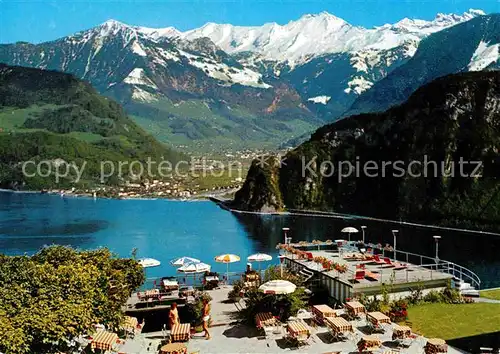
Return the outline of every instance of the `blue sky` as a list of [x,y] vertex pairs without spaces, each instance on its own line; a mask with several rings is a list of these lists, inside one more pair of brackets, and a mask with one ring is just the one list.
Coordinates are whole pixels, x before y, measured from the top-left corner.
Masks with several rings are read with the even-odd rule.
[[486,13],[500,12],[500,0],[441,1],[437,0],[341,0],[329,1],[271,0],[267,1],[233,0],[228,1],[216,0],[193,1],[187,0],[74,0],[55,1],[35,0],[0,0],[0,43],[8,43],[22,40],[37,43],[62,37],[75,32],[95,26],[111,18],[133,25],[152,27],[162,27],[173,26],[181,30],[186,30],[201,26],[207,22],[228,23],[239,25],[260,25],[267,22],[276,22],[282,25],[305,14],[327,11],[353,24],[368,27],[395,22],[405,17],[427,19],[433,19],[437,12],[450,13],[462,13],[470,8],[483,9]]

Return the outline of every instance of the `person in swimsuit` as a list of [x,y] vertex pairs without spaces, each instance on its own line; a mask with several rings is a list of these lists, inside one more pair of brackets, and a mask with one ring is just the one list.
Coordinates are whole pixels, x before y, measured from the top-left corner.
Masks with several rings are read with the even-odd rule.
[[209,323],[210,317],[210,305],[208,300],[204,298],[203,303],[203,318],[202,316],[203,324],[203,329],[205,332],[205,336],[208,341],[210,338],[210,334],[208,330]]
[[178,324],[180,323],[179,318],[177,306],[176,302],[172,303],[171,308],[169,314],[169,323],[171,329],[174,326],[172,325]]

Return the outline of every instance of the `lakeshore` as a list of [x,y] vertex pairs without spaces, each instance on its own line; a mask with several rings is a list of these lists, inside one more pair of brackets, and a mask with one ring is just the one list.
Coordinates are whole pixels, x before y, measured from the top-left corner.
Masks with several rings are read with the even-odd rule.
[[[340,254],[336,258],[334,246],[328,239],[337,239],[347,236],[340,231],[346,226],[351,225],[358,227],[365,220],[317,218],[313,216],[273,215],[236,215],[222,210],[210,202],[186,203],[179,201],[156,200],[123,202],[110,199],[66,198],[50,195],[6,193],[0,201],[0,214],[9,226],[1,225],[0,245],[11,254],[29,253],[48,243],[69,244],[78,248],[91,249],[106,246],[126,258],[134,247],[139,247],[138,256],[156,258],[162,261],[162,266],[145,270],[148,277],[162,277],[176,272],[167,262],[177,256],[187,255],[198,258],[212,265],[213,269],[223,274],[226,269],[225,264],[213,263],[213,257],[226,251],[240,255],[243,260],[250,254],[260,252],[268,253],[273,256],[272,264],[278,264],[276,244],[283,241],[283,227],[290,227],[290,235],[296,241],[291,245],[318,256],[326,256],[339,263],[344,261]],[[278,338],[273,340],[264,339],[255,327],[235,321],[236,307],[222,301],[220,312],[217,303],[213,301],[213,317],[212,340],[199,339],[196,333],[188,344],[188,350],[206,353],[235,353],[236,347],[244,353],[274,353],[293,349]],[[479,246],[475,252],[474,243],[467,244],[466,252],[457,255],[456,250],[460,250],[459,234],[453,234],[454,238],[443,234],[441,257],[446,260],[451,255],[458,264],[468,265],[459,259],[474,259],[489,260],[489,253]],[[433,240],[426,230],[402,229],[398,240],[398,250],[410,250],[432,256],[434,249]],[[350,352],[355,349],[355,341],[332,343],[323,336],[329,329],[320,326],[316,331],[313,326],[311,344],[296,350],[300,352],[323,353],[333,350]],[[367,222],[366,239],[384,244],[392,241],[391,225],[379,224]],[[155,329],[146,327],[144,332],[137,337],[141,349],[153,348],[162,341],[162,332],[148,332]],[[431,276],[429,270],[420,270],[417,263],[414,270],[398,270],[405,280],[407,275],[420,274]],[[350,270],[342,275],[349,279],[357,265],[356,261],[345,260]],[[306,262],[294,254],[289,260],[312,267],[314,262]],[[231,264],[231,272],[241,272],[245,262]],[[374,286],[371,280],[363,279],[352,287]],[[494,278],[490,278],[483,271],[485,288],[495,284]],[[392,345],[384,336],[391,336],[390,328],[381,337],[388,350]],[[354,324],[358,337],[364,335],[362,323]],[[391,272],[383,268],[380,273],[383,281]],[[368,264],[366,269],[373,273],[381,270]],[[479,312],[492,314],[491,308],[478,308]],[[421,347],[414,346],[409,353],[420,353]],[[440,331],[425,333],[429,336],[439,336]],[[323,271],[321,273],[334,278],[337,274]],[[489,238],[492,250],[495,246],[495,238]],[[361,240],[361,235],[352,234],[352,239]],[[165,324],[165,312],[158,311],[162,319]],[[490,261],[490,268],[494,270],[495,261]],[[139,319],[147,314],[134,313]],[[155,307],[150,306],[148,312],[155,312]],[[432,319],[433,314],[428,314],[424,319]],[[147,326],[151,327],[153,323],[148,319]],[[312,240],[326,240],[318,244]],[[497,306],[493,304],[481,304],[481,306]],[[334,252],[328,252],[327,243]],[[437,329],[446,334],[446,328]],[[462,316],[472,316],[468,311]],[[386,256],[393,257],[388,250]],[[222,287],[226,292],[231,288]]]

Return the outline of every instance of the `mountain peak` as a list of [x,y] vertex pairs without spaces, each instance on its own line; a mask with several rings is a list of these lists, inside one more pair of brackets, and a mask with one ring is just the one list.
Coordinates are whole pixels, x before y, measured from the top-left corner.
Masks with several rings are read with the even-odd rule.
[[102,24],[98,26],[101,27],[105,27],[109,28],[122,27],[129,27],[129,26],[117,20],[113,19],[109,19]]
[[480,9],[472,9],[472,8],[470,9],[466,12],[463,14],[471,14],[477,16],[483,16],[487,14],[482,10]]
[[331,21],[343,23],[346,23],[346,21],[326,11],[322,11],[322,12],[315,14],[306,14],[304,15],[296,21],[290,21],[290,23],[302,22],[311,20],[312,19],[318,19],[327,21]]
[[119,21],[113,19],[109,19],[97,27],[99,29],[100,33],[101,36],[114,35],[115,35],[120,31],[124,29],[131,29],[131,27]]

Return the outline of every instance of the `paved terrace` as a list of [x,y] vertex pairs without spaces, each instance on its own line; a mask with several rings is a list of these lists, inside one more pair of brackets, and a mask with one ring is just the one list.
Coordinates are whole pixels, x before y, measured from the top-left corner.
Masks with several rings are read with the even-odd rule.
[[[214,300],[211,302],[212,310],[213,326],[210,330],[212,340],[205,340],[202,333],[196,335],[187,343],[188,353],[212,354],[277,353],[312,353],[316,354],[338,352],[343,354],[358,353],[356,345],[357,340],[365,335],[366,325],[364,320],[354,321],[355,339],[339,342],[331,341],[327,333],[327,327],[309,327],[312,333],[312,339],[309,345],[299,348],[292,348],[284,342],[282,334],[273,334],[270,338],[266,338],[254,327],[237,322],[237,311],[234,304],[225,303],[230,287],[209,291]],[[148,342],[152,342],[150,348],[158,346],[162,335],[160,331],[141,335],[144,339],[137,339],[147,343],[142,351],[136,353],[147,354],[155,351],[147,351]],[[422,354],[426,339],[420,336],[409,348],[403,349],[399,352],[407,354]],[[392,329],[388,328],[385,333],[377,335],[384,345],[377,353],[381,353],[393,348],[392,337]],[[448,346],[448,354],[459,354],[464,352]],[[282,333],[285,333],[284,327]]]
[[[407,265],[405,269],[401,269],[395,270],[395,267],[390,265],[378,265],[371,261],[353,260],[349,260],[345,258],[346,255],[353,254],[353,252],[344,251],[340,251],[311,250],[306,251],[311,252],[314,257],[322,256],[332,260],[337,263],[348,265],[348,272],[339,274],[336,270],[323,272],[321,265],[311,261],[298,260],[296,256],[288,255],[288,259],[293,259],[307,268],[316,271],[321,271],[329,276],[337,279],[353,286],[354,291],[372,287],[377,287],[384,283],[403,284],[419,282],[429,282],[450,279],[452,279],[452,275],[434,270],[425,268],[414,264],[403,262],[396,263]],[[365,273],[372,273],[375,277],[353,281],[356,270],[356,266],[362,264],[365,266]]]

